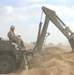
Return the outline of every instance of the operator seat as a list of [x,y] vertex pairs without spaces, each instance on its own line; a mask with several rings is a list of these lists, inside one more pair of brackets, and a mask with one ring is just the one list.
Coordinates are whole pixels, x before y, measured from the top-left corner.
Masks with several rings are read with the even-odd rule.
[[13,44],[12,45],[16,47],[14,48],[18,48],[20,46],[18,45],[17,44],[17,43],[11,39],[9,37],[9,41]]
[[16,42],[9,37],[8,37],[10,41],[16,44]]
[[10,42],[13,44],[11,45],[15,45],[13,46],[18,47],[17,43],[15,41],[8,37]]

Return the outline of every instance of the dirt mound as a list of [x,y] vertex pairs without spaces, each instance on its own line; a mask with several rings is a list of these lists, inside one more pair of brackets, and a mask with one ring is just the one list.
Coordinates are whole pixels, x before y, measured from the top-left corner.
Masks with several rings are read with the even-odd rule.
[[[6,75],[74,75],[74,53],[64,53],[64,50],[60,48],[56,47],[49,47],[51,48],[47,48],[40,53],[40,55],[31,60],[28,64],[29,66],[29,70],[25,71],[27,70],[24,71],[25,70],[20,71],[22,70],[19,70],[13,73],[9,74]],[[2,75],[4,75],[3,73]]]
[[61,49],[56,47],[50,47],[52,48],[48,48],[42,52],[40,56],[34,59],[29,63],[29,67],[32,68],[42,68],[48,70],[48,71],[50,74],[51,75],[74,75],[73,71],[74,67],[74,53],[64,53],[64,50]]

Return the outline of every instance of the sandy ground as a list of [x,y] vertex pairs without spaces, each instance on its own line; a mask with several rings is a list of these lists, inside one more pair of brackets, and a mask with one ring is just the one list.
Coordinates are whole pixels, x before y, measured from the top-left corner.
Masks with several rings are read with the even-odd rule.
[[[4,74],[7,75],[74,75],[74,53],[67,52],[66,53],[64,49],[56,47],[50,47],[48,48],[47,48],[40,53],[40,55],[31,60],[28,64],[29,66],[29,70],[19,70],[13,73],[9,74]],[[2,75],[4,75],[3,73]]]

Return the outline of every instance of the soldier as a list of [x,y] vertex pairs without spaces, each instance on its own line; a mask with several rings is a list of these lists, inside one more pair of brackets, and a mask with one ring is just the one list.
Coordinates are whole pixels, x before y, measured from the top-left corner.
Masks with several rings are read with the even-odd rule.
[[23,41],[20,39],[20,35],[17,36],[17,34],[16,36],[14,32],[15,28],[13,25],[10,27],[10,30],[7,35],[11,41],[17,44],[17,45],[25,48]]

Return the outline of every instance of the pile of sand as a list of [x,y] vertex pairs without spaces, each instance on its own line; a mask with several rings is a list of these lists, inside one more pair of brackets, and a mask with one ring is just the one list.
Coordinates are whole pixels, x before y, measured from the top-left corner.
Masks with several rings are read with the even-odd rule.
[[50,47],[52,48],[48,48],[43,51],[40,56],[34,59],[29,63],[29,67],[32,68],[39,68],[46,69],[49,73],[51,75],[74,75],[74,71],[73,73],[74,67],[74,53],[64,53],[64,50],[56,47]]
[[[29,70],[24,70],[26,71],[22,70],[23,71],[19,70],[13,73],[9,74],[6,75],[74,75],[74,53],[64,53],[64,50],[56,47],[49,47],[51,48],[47,48],[40,53],[40,55],[31,60],[28,64],[29,66]],[[4,75],[3,73],[2,75]]]

